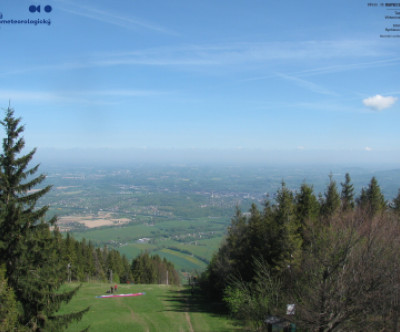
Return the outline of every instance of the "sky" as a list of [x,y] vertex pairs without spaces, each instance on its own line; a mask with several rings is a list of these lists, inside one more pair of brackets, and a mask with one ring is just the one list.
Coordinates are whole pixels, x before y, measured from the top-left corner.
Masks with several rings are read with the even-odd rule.
[[[400,37],[400,2],[371,2],[360,0],[304,0],[300,1],[240,0],[148,0],[144,1],[2,0],[0,4],[0,108],[5,109],[10,105],[26,126],[24,136],[28,147],[35,147],[53,157],[79,149],[86,157],[107,151],[139,151],[138,158],[154,155],[176,155],[206,158],[230,157],[291,162],[305,160],[313,162],[385,163],[400,164]],[[22,21],[18,23],[3,23],[8,20]]]

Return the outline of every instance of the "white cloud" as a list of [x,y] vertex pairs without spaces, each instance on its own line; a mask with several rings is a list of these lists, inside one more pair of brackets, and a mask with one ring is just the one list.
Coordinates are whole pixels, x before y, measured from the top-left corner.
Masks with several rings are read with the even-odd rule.
[[364,99],[363,103],[365,106],[374,110],[380,111],[387,108],[391,107],[397,100],[399,98],[390,96],[385,97],[378,94],[378,95]]
[[372,151],[372,148],[371,148],[367,146],[367,147],[364,148],[365,151]]

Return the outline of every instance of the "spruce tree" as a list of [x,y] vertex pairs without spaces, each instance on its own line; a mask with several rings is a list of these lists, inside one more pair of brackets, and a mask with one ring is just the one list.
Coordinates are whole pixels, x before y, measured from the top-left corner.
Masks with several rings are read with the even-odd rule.
[[355,205],[354,200],[354,188],[352,183],[351,185],[351,179],[349,173],[346,173],[345,178],[345,182],[341,184],[342,188],[341,195],[342,206],[342,210],[345,211],[353,210]]
[[[18,157],[24,147],[24,139],[19,137],[25,128],[19,125],[20,119],[14,118],[13,110],[8,108],[5,119],[0,124],[5,128],[6,136],[3,140],[3,152],[0,156],[0,206],[1,210],[0,229],[0,256],[6,265],[6,277],[10,280],[18,279],[16,275],[18,266],[18,257],[23,246],[23,241],[31,230],[35,228],[35,223],[43,218],[48,208],[46,206],[39,209],[35,209],[36,201],[50,190],[50,185],[32,193],[28,193],[33,187],[41,183],[45,178],[44,174],[32,179],[29,178],[37,171],[39,165],[29,169],[26,169],[36,150],[34,149],[26,155]],[[54,223],[53,219],[50,223]]]
[[391,206],[392,210],[399,216],[400,216],[400,188],[398,191],[398,195],[394,198],[392,203]]
[[276,204],[274,207],[274,215],[273,222],[281,228],[280,233],[283,240],[285,238],[286,246],[282,251],[281,262],[284,266],[288,264],[291,265],[299,259],[301,252],[302,240],[300,232],[300,223],[296,215],[294,196],[292,192],[286,186],[285,182],[282,181],[281,187],[278,191],[276,197]]
[[373,176],[367,189],[363,189],[360,196],[359,201],[359,206],[372,216],[378,213],[383,211],[386,207],[386,203],[377,180],[374,176]]
[[322,204],[321,209],[321,214],[326,217],[330,217],[337,213],[341,205],[340,195],[339,194],[337,190],[337,186],[335,181],[333,179],[332,174],[328,177],[330,178],[330,182],[327,189],[325,193],[325,198]]
[[254,261],[254,259],[259,259],[264,256],[268,255],[268,253],[265,247],[266,247],[268,229],[269,213],[269,202],[266,202],[263,215],[259,212],[255,204],[252,204],[250,211],[250,217],[248,221],[249,248],[247,250],[243,250],[244,257],[244,261],[249,260]]
[[307,244],[304,241],[306,237],[306,226],[309,222],[314,223],[317,219],[319,215],[320,209],[319,203],[316,197],[313,192],[313,187],[303,183],[300,188],[300,192],[297,193],[295,197],[296,209],[296,215],[299,221],[300,228],[299,231],[303,239],[303,246]]
[[14,118],[14,111],[8,107],[4,120],[0,124],[4,127],[6,136],[3,140],[3,150],[0,156],[0,264],[5,264],[7,283],[14,290],[16,299],[20,304],[22,311],[19,317],[20,325],[28,326],[31,331],[41,331],[45,330],[60,331],[73,319],[79,319],[84,311],[61,316],[54,316],[63,301],[68,301],[78,289],[65,293],[56,292],[64,279],[60,276],[61,267],[58,263],[57,242],[49,227],[55,223],[56,219],[52,218],[47,223],[43,222],[49,206],[36,207],[38,200],[50,190],[51,186],[46,186],[40,189],[32,190],[46,179],[44,175],[34,176],[38,169],[39,164],[29,169],[28,165],[34,156],[36,148],[25,155],[20,155],[26,143],[21,135],[25,128],[20,124],[21,118]]
[[7,281],[4,277],[5,276],[5,272],[4,268],[0,268],[0,331],[20,331],[21,329],[18,325],[18,314],[17,303],[15,299],[14,291],[9,287]]
[[385,198],[381,192],[381,190],[377,180],[374,176],[369,185],[367,192],[368,198],[370,203],[371,211],[373,214],[383,211],[386,206]]

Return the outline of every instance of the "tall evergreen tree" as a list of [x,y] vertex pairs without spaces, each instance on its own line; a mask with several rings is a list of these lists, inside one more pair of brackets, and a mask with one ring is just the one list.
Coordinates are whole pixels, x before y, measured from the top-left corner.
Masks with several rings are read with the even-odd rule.
[[[291,265],[299,259],[301,252],[302,240],[299,232],[300,228],[300,222],[296,216],[294,196],[292,192],[286,186],[285,182],[282,182],[281,187],[277,193],[276,200],[276,204],[274,207],[274,222],[278,227],[282,227],[280,233],[282,238],[286,238],[286,248],[282,250],[281,264],[287,264]],[[286,261],[284,258],[286,255]]]
[[[228,234],[226,239],[226,243],[225,254],[229,260],[229,267],[235,271],[240,277],[245,279],[250,278],[250,273],[247,262],[247,261],[252,258],[248,256],[250,243],[250,236],[248,224],[248,219],[241,212],[237,207],[235,216],[231,220],[231,225],[228,229]],[[253,204],[251,212],[255,219],[257,217],[258,213],[257,213],[254,205]]]
[[253,203],[250,212],[251,214],[248,223],[249,244],[250,244],[248,249],[243,248],[243,261],[249,260],[253,261],[256,259],[260,259],[270,253],[265,249],[267,241],[269,244],[268,237],[270,234],[269,226],[271,217],[271,209],[269,201],[265,201],[264,210],[262,214],[261,214]]
[[150,284],[156,281],[156,272],[152,264],[150,256],[147,251],[133,260],[131,270],[132,268],[132,272],[133,278],[135,283],[139,283]]
[[85,251],[87,265],[85,269],[86,278],[88,279],[88,280],[95,275],[95,271],[94,254],[94,250],[95,250],[93,245],[90,240]]
[[146,252],[142,253],[132,261],[131,270],[132,268],[132,275],[134,282],[139,283],[151,284],[154,283],[165,283],[179,285],[180,283],[179,276],[172,263],[167,261],[166,259],[161,259],[159,255],[151,256]]
[[[240,257],[243,257],[241,250],[247,242],[247,218],[242,213],[241,211],[237,206],[235,215],[231,220],[231,224],[228,228],[227,236],[223,241],[218,251],[213,256],[208,267],[203,276],[201,284],[204,290],[211,298],[218,299],[222,299],[223,291],[230,281],[231,276],[236,276],[241,277],[240,266],[238,268]],[[247,256],[244,260],[247,262]]]
[[313,187],[306,184],[304,182],[301,186],[300,191],[296,194],[295,198],[296,210],[296,215],[299,221],[299,232],[303,239],[303,245],[307,244],[304,242],[306,235],[306,224],[315,222],[318,219],[320,207],[317,199],[313,192]]
[[121,283],[125,283],[129,282],[132,278],[130,264],[126,256],[124,255],[123,254],[121,259],[122,261],[123,271],[120,277],[120,281]]
[[8,108],[4,119],[0,124],[4,127],[6,134],[3,140],[3,151],[0,155],[0,264],[5,264],[7,282],[15,292],[16,300],[20,303],[23,310],[19,318],[21,324],[28,327],[33,331],[39,331],[44,329],[57,330],[61,331],[71,320],[80,318],[84,312],[59,316],[53,315],[58,311],[61,301],[68,301],[77,290],[66,293],[60,293],[56,292],[61,285],[62,279],[59,274],[56,253],[57,247],[49,228],[55,221],[54,217],[47,223],[43,223],[48,207],[36,207],[37,201],[51,189],[50,185],[32,192],[33,188],[44,181],[45,175],[34,176],[40,165],[31,168],[27,167],[36,152],[35,148],[27,154],[20,156],[25,144],[23,137],[20,136],[24,129],[20,124],[21,118],[14,118],[14,110]]
[[363,189],[360,196],[359,201],[359,206],[365,210],[372,215],[376,214],[383,211],[386,207],[386,203],[377,180],[375,177],[372,177],[367,189]]
[[327,189],[325,193],[325,198],[321,207],[321,214],[326,217],[330,217],[337,213],[341,205],[341,202],[336,183],[333,179],[332,174],[328,177],[330,177],[330,182]]
[[[3,152],[0,156],[0,206],[1,210],[0,229],[0,257],[6,264],[6,275],[9,281],[16,279],[18,256],[20,253],[23,242],[29,232],[35,228],[35,224],[44,216],[48,208],[47,206],[37,209],[35,207],[37,200],[48,192],[51,187],[47,186],[30,194],[29,192],[33,187],[43,182],[46,176],[42,175],[32,179],[30,178],[37,170],[39,165],[29,169],[26,169],[36,150],[34,149],[26,155],[18,157],[25,145],[24,139],[19,137],[25,128],[19,125],[20,119],[14,118],[13,110],[8,108],[5,119],[0,123],[5,128],[6,136],[3,140]],[[54,219],[49,222],[54,223]]]
[[93,256],[95,268],[95,274],[97,278],[97,279],[104,280],[106,279],[106,273],[105,268],[103,265],[102,257],[102,253],[101,248],[96,248]]
[[342,210],[345,211],[353,210],[355,205],[354,200],[354,188],[352,182],[351,184],[351,179],[349,173],[345,173],[345,182],[341,183],[342,189],[341,194]]
[[400,190],[399,188],[398,194],[393,200],[392,204],[391,205],[392,210],[399,216],[400,216]]

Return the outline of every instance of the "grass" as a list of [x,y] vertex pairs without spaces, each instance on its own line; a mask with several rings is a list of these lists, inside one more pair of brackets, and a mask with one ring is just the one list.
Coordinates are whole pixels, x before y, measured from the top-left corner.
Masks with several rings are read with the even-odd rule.
[[165,248],[161,250],[162,253],[166,253],[177,257],[185,259],[191,263],[195,265],[203,265],[205,264],[194,257],[188,254]]
[[167,251],[165,252],[163,248],[163,250],[154,252],[154,253],[159,255],[161,258],[165,258],[169,261],[173,263],[176,270],[185,271],[199,271],[203,270],[206,266],[206,264],[198,260],[194,262],[186,258],[191,258],[192,260],[192,257],[188,255],[182,255],[182,257],[176,255],[176,251]]
[[[191,245],[186,245],[170,240],[162,242],[162,246],[158,246],[151,244],[131,244],[118,248],[121,254],[125,254],[130,261],[141,253],[147,250],[152,255],[158,254],[161,258],[165,258],[174,264],[175,269],[179,271],[200,271],[204,270],[206,266],[205,262],[194,257],[193,255],[210,260],[211,254],[208,248]],[[191,253],[181,252],[174,250],[172,250],[162,247],[166,245],[190,252]]]
[[[125,254],[129,261],[135,258],[142,252],[147,251],[151,254],[158,254],[163,258],[170,260],[174,265],[177,270],[186,272],[201,271],[205,269],[207,261],[210,261],[213,254],[218,250],[226,225],[226,220],[223,218],[212,219],[208,218],[186,219],[185,220],[165,219],[155,220],[153,224],[133,223],[128,225],[117,227],[109,227],[72,232],[72,235],[78,240],[84,238],[92,241],[95,245],[101,247],[106,244],[111,247],[119,250],[121,254]],[[141,238],[151,238],[150,243],[140,243],[136,242]],[[181,251],[173,250],[167,248],[175,248]]]
[[83,238],[97,242],[109,243],[110,239],[123,243],[128,242],[132,242],[144,237],[155,238],[172,237],[176,235],[187,235],[187,233],[193,233],[217,231],[224,232],[226,228],[226,223],[223,219],[213,220],[203,218],[199,218],[194,220],[167,220],[156,222],[151,226],[142,223],[132,224],[125,226],[93,229],[82,231],[75,231],[71,232],[74,237],[79,240]]
[[[116,332],[121,331],[143,331],[156,332],[160,331],[171,332],[179,331],[186,332],[199,331],[203,332],[212,331],[237,331],[241,330],[237,324],[216,310],[208,303],[203,302],[200,298],[192,298],[187,288],[162,285],[118,285],[118,293],[134,293],[143,292],[147,294],[136,297],[114,298],[96,298],[96,296],[105,294],[109,287],[108,283],[84,283],[78,293],[69,303],[61,308],[60,314],[84,309],[85,307],[90,306],[89,312],[85,314],[80,322],[71,324],[67,330],[69,332],[80,331],[89,326],[91,331],[102,332],[111,331]],[[72,284],[64,287],[76,286]]]

